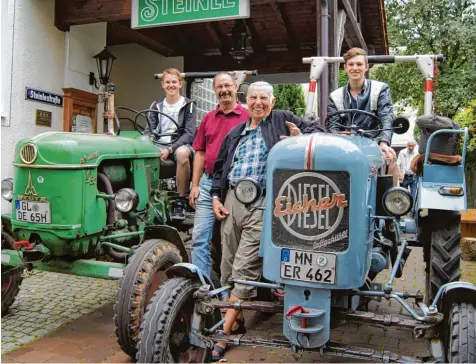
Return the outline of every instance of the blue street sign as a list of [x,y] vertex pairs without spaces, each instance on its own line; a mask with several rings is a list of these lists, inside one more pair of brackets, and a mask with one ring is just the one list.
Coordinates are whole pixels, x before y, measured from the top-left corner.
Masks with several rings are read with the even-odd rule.
[[25,99],[27,100],[45,103],[48,104],[55,106],[62,107],[63,105],[63,96],[43,91],[27,87],[25,89]]

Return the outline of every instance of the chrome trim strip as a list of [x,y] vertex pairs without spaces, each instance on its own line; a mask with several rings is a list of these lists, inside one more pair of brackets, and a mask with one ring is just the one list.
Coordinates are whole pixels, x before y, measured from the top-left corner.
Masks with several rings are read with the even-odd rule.
[[47,169],[67,169],[65,170],[71,169],[76,170],[97,168],[99,166],[95,164],[94,165],[82,164],[76,164],[66,165],[62,164],[52,165],[32,165],[26,164],[14,163],[12,164],[16,167],[25,168]]

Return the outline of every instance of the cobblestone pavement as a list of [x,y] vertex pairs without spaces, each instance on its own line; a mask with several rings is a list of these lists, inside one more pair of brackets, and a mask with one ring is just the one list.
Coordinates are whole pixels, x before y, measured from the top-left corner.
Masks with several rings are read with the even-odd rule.
[[[132,363],[132,359],[121,351],[114,335],[112,319],[112,305],[117,287],[117,281],[106,281],[47,273],[39,273],[25,280],[20,294],[9,315],[2,318],[2,362],[117,362]],[[415,340],[409,330],[348,323],[331,331],[331,340],[379,351],[386,350],[408,356],[428,356],[428,345],[426,340]],[[281,350],[252,347],[232,347],[224,358],[229,362],[295,362],[289,350]],[[424,291],[424,277],[422,253],[420,248],[413,248],[405,269],[405,276],[395,280],[395,289],[408,292]],[[282,331],[282,317],[275,315],[265,321],[258,315],[246,315],[249,335],[270,335]],[[405,315],[403,309],[395,301],[370,302],[369,309],[382,314]],[[336,357],[321,356],[317,353],[305,353],[297,362],[356,362],[356,360]],[[463,279],[476,283],[476,262],[462,262]],[[389,271],[379,277],[380,282],[387,280]],[[17,348],[22,344],[44,335],[44,337]],[[71,324],[69,323],[83,314],[83,316]],[[49,308],[50,312],[42,311]],[[34,330],[28,332],[28,327]]]
[[105,304],[113,301],[117,291],[118,281],[105,280],[46,272],[36,272],[31,276],[26,276],[21,286],[20,292],[10,310],[1,320],[1,348],[2,354],[29,342],[44,336],[50,332],[70,323],[79,318],[96,310]]

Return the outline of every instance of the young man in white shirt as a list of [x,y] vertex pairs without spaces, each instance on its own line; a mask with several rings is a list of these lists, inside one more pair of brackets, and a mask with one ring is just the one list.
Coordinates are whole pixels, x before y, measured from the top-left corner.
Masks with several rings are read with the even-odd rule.
[[416,188],[416,179],[414,174],[411,168],[411,163],[414,157],[418,155],[416,144],[415,140],[410,140],[407,144],[407,148],[400,151],[397,161],[397,165],[399,166],[399,172],[400,183],[401,187],[407,188],[410,187],[411,196],[415,196]]
[[[176,123],[176,124],[165,116],[157,113],[151,112],[149,114],[152,129],[156,134],[174,133],[178,133],[178,137],[164,136],[156,140],[162,153],[161,158],[164,162],[171,157],[177,165],[176,177],[179,199],[175,202],[171,218],[173,220],[185,220],[184,210],[186,206],[186,194],[190,183],[191,167],[191,158],[193,151],[191,146],[195,137],[196,127],[196,109],[193,102],[180,94],[180,90],[184,84],[179,70],[174,68],[170,68],[163,71],[162,86],[166,94],[165,98],[153,102],[149,109],[157,110],[170,116]],[[150,129],[145,131],[150,134]]]

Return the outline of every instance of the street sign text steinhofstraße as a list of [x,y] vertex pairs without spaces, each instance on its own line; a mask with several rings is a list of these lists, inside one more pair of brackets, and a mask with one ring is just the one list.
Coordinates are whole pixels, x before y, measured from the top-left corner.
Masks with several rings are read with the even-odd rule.
[[132,0],[132,7],[131,28],[138,28],[164,26],[187,23],[226,20],[240,18],[248,18],[250,15],[250,0]]

